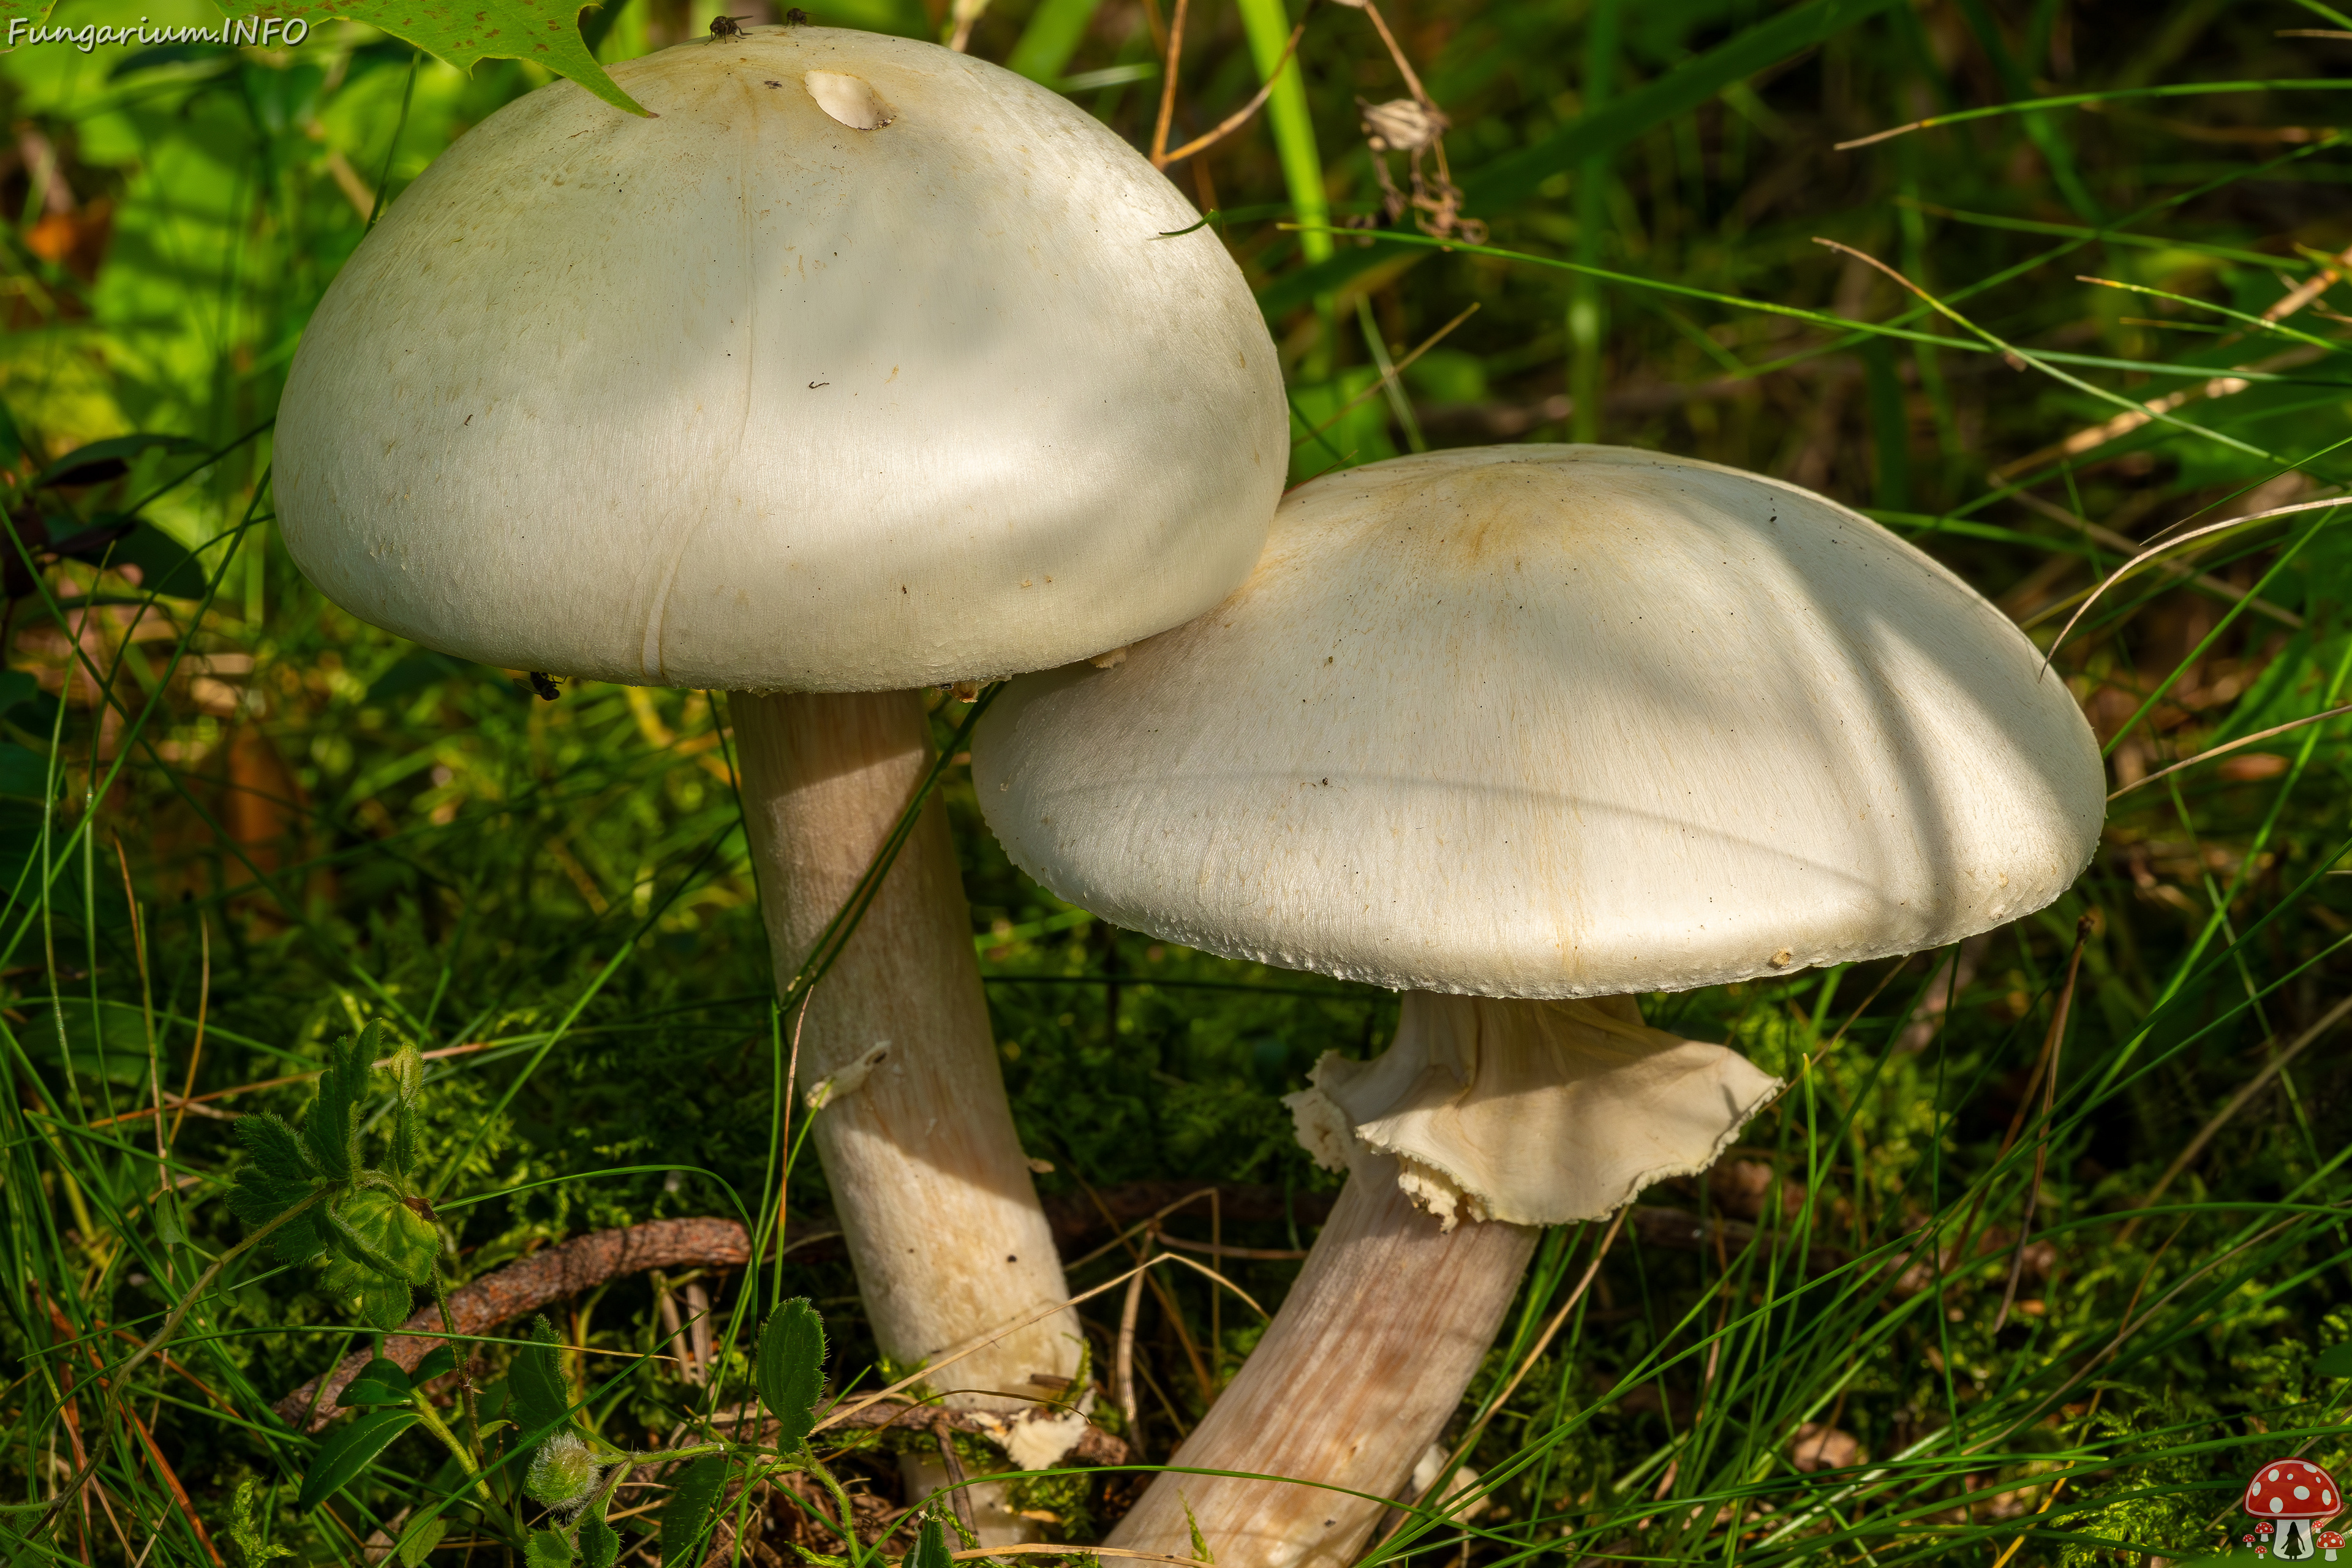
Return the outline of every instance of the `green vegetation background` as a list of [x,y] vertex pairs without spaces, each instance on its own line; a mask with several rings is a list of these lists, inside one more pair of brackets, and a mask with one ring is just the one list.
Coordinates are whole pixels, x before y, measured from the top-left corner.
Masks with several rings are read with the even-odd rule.
[[[21,1557],[187,1565],[228,1558],[232,1490],[262,1482],[261,1529],[303,1562],[356,1562],[435,1461],[407,1438],[327,1510],[296,1514],[293,1483],[316,1448],[268,1407],[360,1340],[308,1272],[253,1265],[110,1404],[93,1380],[239,1230],[224,1209],[235,1111],[298,1112],[331,1039],[376,1017],[431,1056],[424,1131],[455,1283],[587,1231],[759,1202],[776,1092],[769,963],[711,696],[575,685],[559,700],[373,630],[309,589],[270,533],[268,425],[303,321],[379,203],[543,72],[490,60],[466,77],[368,27],[325,21],[299,48],[24,49],[0,58],[5,500],[13,522],[0,742],[0,1162],[1,1503],[43,1504],[92,1444],[100,1489]],[[1307,15],[1297,92],[1171,176],[1219,221],[1268,306],[1299,416],[1296,473],[1480,440],[1600,438],[1783,475],[1864,509],[1950,564],[2047,643],[2094,580],[2163,529],[2336,495],[2351,474],[2352,293],[2321,272],[2352,240],[2340,118],[2352,21],[2310,0],[1394,0],[1385,14],[1453,128],[1445,146],[1486,248],[1299,233],[1283,220],[1379,206],[1357,103],[1404,96],[1364,12],[1334,5]],[[2286,1451],[2344,1468],[2352,1313],[2342,947],[2352,928],[2342,726],[2314,723],[2134,790],[2075,893],[1962,951],[1654,1000],[1653,1018],[1801,1078],[1717,1179],[1657,1190],[1471,1456],[1491,1497],[1474,1522],[1399,1539],[1439,1558],[2069,1564],[2182,1555],[2234,1539],[2245,1474]],[[1009,1087],[1049,1195],[1158,1179],[1248,1184],[1284,1196],[1293,1217],[1224,1229],[1272,1252],[1305,1244],[1297,1205],[1322,1190],[1276,1101],[1322,1050],[1377,1051],[1395,1019],[1392,997],[1173,950],[1068,910],[1007,867],[956,773],[949,788]],[[2105,596],[2056,659],[2109,747],[2116,783],[2340,704],[2352,661],[2352,537],[2324,507],[2214,534]],[[1141,145],[1150,139],[1165,16],[1146,0],[996,0],[971,47],[1060,86]],[[663,1350],[662,1295],[747,1288],[725,1272],[621,1279],[554,1310],[595,1423],[629,1442],[660,1438],[703,1394]],[[1143,1314],[1143,1440],[1160,1458],[1255,1340],[1256,1314],[1180,1278]],[[1193,0],[1171,141],[1204,132],[1254,91],[1284,32],[1267,0]],[[1595,1226],[1551,1237],[1475,1402],[1498,1387],[1601,1241]],[[699,35],[709,0],[618,0],[586,26],[608,62]],[[824,1313],[840,1381],[874,1360],[845,1263],[786,1263]],[[949,19],[913,0],[814,0],[814,21],[937,37]],[[122,471],[37,489],[45,464],[134,431]],[[2081,919],[2090,920],[2051,1100],[2036,1076]],[[34,548],[135,513],[105,569]],[[1850,150],[1832,144],[1936,114],[2074,96]],[[1118,1503],[1099,1482],[1052,1494],[1072,1533]],[[821,1220],[828,1199],[813,1161],[792,1172],[791,1212]],[[1234,1279],[1270,1305],[1297,1265],[1239,1263]],[[1382,373],[1475,302],[1480,309],[1381,391]],[[1877,258],[1948,307],[1940,312],[1819,236]],[[67,0],[57,21],[130,21],[102,0]],[[163,0],[153,20],[210,20],[198,0]],[[2164,416],[2097,428],[2156,397]],[[847,1456],[887,1496],[891,1466]]]

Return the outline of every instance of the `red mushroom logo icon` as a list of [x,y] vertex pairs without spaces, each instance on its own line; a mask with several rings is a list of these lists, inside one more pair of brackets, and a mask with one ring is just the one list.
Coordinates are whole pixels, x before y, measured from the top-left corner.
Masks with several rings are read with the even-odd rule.
[[[2320,1467],[2301,1459],[2282,1458],[2262,1466],[2248,1485],[2243,1505],[2247,1512],[2274,1530],[2270,1554],[2283,1561],[2305,1561],[2319,1556],[2322,1542],[2315,1536],[2315,1523],[2333,1519],[2345,1509],[2340,1490],[2333,1478]],[[2331,1558],[2342,1543],[2341,1537],[2330,1531],[2326,1546]]]

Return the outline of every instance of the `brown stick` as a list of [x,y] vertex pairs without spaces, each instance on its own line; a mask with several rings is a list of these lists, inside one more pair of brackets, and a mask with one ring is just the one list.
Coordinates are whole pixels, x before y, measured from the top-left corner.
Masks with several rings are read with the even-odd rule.
[[[732,1219],[695,1216],[592,1234],[535,1254],[460,1288],[450,1296],[452,1320],[460,1334],[478,1333],[618,1276],[659,1268],[742,1265],[749,1258],[743,1227]],[[1062,1248],[1115,1225],[1153,1215],[1169,1203],[1213,1183],[1142,1182],[1104,1190],[1099,1211],[1077,1196],[1047,1198],[1044,1203],[1055,1239]],[[1302,1226],[1320,1225],[1332,1209],[1334,1194],[1285,1193],[1273,1185],[1223,1184],[1217,1187],[1227,1215],[1244,1222],[1273,1223],[1288,1216]],[[445,1334],[436,1310],[427,1309],[414,1314],[386,1343],[385,1355],[411,1370]],[[788,1227],[784,1247],[810,1259],[838,1253],[825,1245],[837,1235],[829,1218],[821,1215]],[[307,1430],[319,1431],[334,1414],[334,1400],[370,1357],[354,1352],[330,1374]],[[301,1417],[320,1383],[313,1378],[278,1401],[274,1409],[289,1423]],[[1097,1439],[1091,1433],[1077,1451],[1082,1458]]]
[[[540,1252],[467,1284],[450,1295],[450,1319],[459,1335],[478,1334],[555,1301],[628,1273],[687,1264],[733,1266],[748,1261],[749,1245],[741,1224],[730,1219],[698,1217],[662,1221],[587,1236]],[[273,1407],[282,1418],[294,1423],[317,1401],[306,1430],[320,1431],[335,1413],[334,1400],[371,1357],[355,1352],[326,1377],[323,1390],[315,1377],[285,1395]],[[411,1370],[445,1337],[437,1308],[415,1311],[384,1343],[384,1356]]]

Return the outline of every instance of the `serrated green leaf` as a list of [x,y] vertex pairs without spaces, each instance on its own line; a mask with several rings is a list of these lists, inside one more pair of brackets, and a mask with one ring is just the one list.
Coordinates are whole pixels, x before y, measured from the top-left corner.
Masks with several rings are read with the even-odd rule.
[[418,1163],[420,1147],[415,1114],[410,1104],[403,1103],[395,1110],[392,1133],[389,1141],[386,1160],[387,1168],[404,1177],[414,1172]]
[[[235,1137],[247,1148],[252,1159],[238,1173],[227,1195],[231,1212],[250,1226],[264,1226],[311,1194],[316,1185],[315,1169],[299,1136],[283,1121],[266,1112],[241,1117],[233,1129]],[[304,1216],[280,1229],[272,1237],[269,1249],[285,1262],[304,1262],[317,1255],[322,1239],[315,1216]]]
[[935,1516],[925,1521],[919,1534],[917,1544],[908,1562],[907,1568],[954,1568],[954,1563],[946,1541],[945,1530],[941,1521]]
[[535,1443],[569,1427],[570,1392],[556,1352],[561,1342],[552,1324],[542,1314],[532,1322],[531,1342],[520,1352],[509,1373],[508,1386],[512,1415],[526,1437]]
[[379,1408],[360,1416],[328,1439],[304,1476],[296,1506],[306,1512],[357,1479],[390,1443],[422,1419],[414,1410]]
[[591,1517],[583,1522],[578,1532],[578,1547],[583,1568],[612,1568],[617,1557],[621,1542],[617,1531],[600,1517]]
[[413,1041],[402,1046],[389,1059],[388,1072],[394,1080],[395,1092],[403,1105],[414,1107],[420,1100],[424,1085],[424,1063],[421,1052]]
[[227,1194],[232,1214],[252,1227],[265,1225],[310,1194],[311,1184],[287,1184],[251,1164],[241,1171]]
[[357,1300],[361,1316],[372,1325],[388,1331],[398,1328],[408,1315],[411,1300],[410,1275],[412,1260],[394,1215],[407,1213],[396,1198],[379,1191],[366,1191],[352,1195],[340,1208],[320,1209],[320,1225],[331,1243],[331,1260],[321,1287],[337,1300]]
[[724,1488],[729,1465],[723,1456],[708,1455],[690,1463],[673,1484],[670,1499],[662,1510],[660,1539],[664,1562],[692,1562],[692,1552],[708,1531]]
[[357,1149],[357,1109],[366,1093],[371,1063],[355,1040],[344,1036],[328,1048],[328,1066],[319,1080],[318,1093],[302,1124],[301,1138],[320,1173],[332,1182],[349,1182],[361,1163]]
[[527,1547],[527,1568],[568,1568],[572,1560],[572,1549],[562,1535],[552,1531],[539,1530],[531,1531]]
[[448,1344],[443,1344],[427,1352],[408,1375],[415,1385],[421,1386],[436,1378],[455,1371],[457,1363],[454,1350]]
[[413,1521],[404,1532],[394,1547],[394,1554],[404,1568],[419,1568],[446,1533],[448,1523],[446,1516],[436,1514]]
[[299,1265],[320,1260],[326,1252],[327,1237],[322,1211],[315,1209],[289,1222],[272,1235],[269,1251],[282,1262]]
[[411,1287],[403,1281],[378,1279],[360,1289],[357,1295],[360,1314],[363,1321],[380,1331],[390,1332],[401,1328],[409,1315],[412,1303]]
[[2313,1363],[2314,1370],[2323,1376],[2341,1378],[2352,1376],[2352,1341],[2327,1349],[2315,1358]]
[[393,1360],[378,1357],[366,1363],[338,1397],[336,1403],[341,1407],[396,1404],[410,1399],[414,1391],[410,1375]]
[[328,1225],[340,1258],[386,1278],[415,1284],[430,1283],[440,1240],[439,1231],[392,1193],[373,1189],[356,1193],[329,1212]]
[[580,0],[475,0],[470,5],[449,0],[278,0],[251,13],[263,17],[304,18],[313,23],[340,18],[372,25],[430,53],[466,73],[483,58],[527,59],[574,82],[617,109],[650,118],[649,113],[619,88],[590,52],[579,31]]
[[233,1134],[252,1158],[228,1190],[228,1211],[248,1225],[266,1225],[310,1195],[317,1171],[291,1127],[270,1113],[261,1112],[239,1118]]
[[754,1372],[755,1383],[761,1400],[782,1428],[776,1445],[787,1456],[800,1450],[814,1423],[814,1408],[823,1391],[826,1349],[822,1320],[805,1297],[786,1300],[770,1316],[758,1342]]
[[279,1118],[267,1111],[241,1116],[234,1125],[233,1135],[251,1156],[254,1167],[275,1179],[288,1184],[307,1184],[318,1174],[294,1130]]

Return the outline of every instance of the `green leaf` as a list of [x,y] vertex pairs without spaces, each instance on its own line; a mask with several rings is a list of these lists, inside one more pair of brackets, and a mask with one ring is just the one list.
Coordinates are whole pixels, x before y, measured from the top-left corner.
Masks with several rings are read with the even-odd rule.
[[826,1347],[821,1318],[806,1298],[786,1300],[772,1314],[761,1333],[756,1353],[754,1377],[760,1398],[782,1426],[776,1446],[786,1455],[796,1453],[806,1440],[814,1423],[814,1408],[823,1391]]
[[383,1408],[366,1413],[326,1440],[304,1477],[296,1507],[306,1512],[357,1479],[392,1441],[422,1419],[412,1410]]
[[[299,1138],[283,1121],[266,1112],[245,1115],[235,1123],[234,1135],[252,1156],[229,1190],[228,1202],[232,1213],[250,1226],[264,1226],[311,1194],[316,1185],[312,1165]],[[284,1261],[300,1263],[318,1255],[323,1240],[314,1214],[290,1223],[272,1236],[270,1250]]]
[[34,479],[31,488],[87,485],[109,482],[128,473],[130,460],[153,448],[175,455],[193,455],[209,452],[212,448],[205,442],[187,437],[152,433],[136,433],[98,440],[75,449],[48,465]]
[[2352,1341],[2324,1351],[2314,1360],[2313,1368],[2319,1375],[2336,1378],[2352,1377]]
[[339,1298],[362,1287],[365,1275],[406,1284],[430,1284],[440,1241],[438,1230],[394,1194],[370,1188],[352,1194],[328,1214],[326,1222],[338,1259],[327,1286]]
[[456,1371],[457,1363],[456,1353],[450,1345],[443,1344],[427,1352],[408,1375],[415,1385],[421,1386],[436,1378]]
[[[44,1059],[61,1060],[76,1071],[120,1083],[145,1085],[148,1071],[145,1016],[138,1005],[112,1001],[47,1004],[33,1017],[27,1046]],[[0,763],[0,774],[7,778],[7,792],[39,798],[47,786],[44,779],[28,776],[36,767],[46,774],[47,762],[39,753],[15,746],[21,758]]]
[[278,0],[250,14],[265,17],[300,18],[315,23],[340,18],[372,25],[430,53],[466,73],[483,58],[527,59],[574,82],[616,108],[650,118],[649,113],[619,88],[589,51],[579,31],[580,0]]
[[728,1468],[724,1456],[708,1455],[690,1463],[673,1484],[671,1495],[661,1514],[661,1550],[664,1562],[691,1562],[693,1552],[709,1530],[724,1488]]
[[414,1042],[408,1042],[392,1054],[387,1070],[394,1080],[395,1092],[403,1104],[412,1106],[418,1102],[424,1088],[424,1063],[421,1052]]
[[926,1520],[921,1528],[915,1549],[909,1555],[907,1568],[954,1568],[954,1563],[946,1542],[944,1526],[939,1518],[935,1516]]
[[601,1517],[591,1517],[583,1522],[578,1532],[578,1547],[584,1568],[612,1568],[617,1557],[621,1542],[617,1531]]
[[176,1190],[166,1189],[158,1194],[151,1211],[159,1240],[167,1247],[184,1244],[189,1238],[180,1196]]
[[320,1079],[318,1092],[302,1126],[302,1138],[320,1173],[331,1182],[349,1182],[362,1163],[357,1150],[357,1109],[367,1090],[371,1062],[357,1042],[344,1036],[329,1047],[327,1068]]
[[395,1173],[405,1176],[414,1172],[418,1162],[419,1143],[415,1110],[408,1103],[403,1103],[396,1110],[386,1160],[387,1167]]
[[141,589],[177,598],[200,598],[205,591],[208,576],[202,563],[182,543],[150,522],[142,521],[107,557],[110,567],[136,566],[141,570]]
[[48,760],[41,753],[14,742],[0,745],[0,794],[37,800],[46,799],[49,786]]
[[391,1332],[401,1328],[408,1317],[412,1302],[411,1287],[403,1281],[378,1278],[362,1285],[356,1293],[360,1314],[364,1321],[383,1331]]
[[399,1404],[412,1399],[414,1390],[410,1375],[394,1361],[380,1357],[367,1363],[335,1401],[340,1407]]
[[41,689],[37,678],[27,671],[20,669],[0,670],[0,715],[11,712],[17,707],[32,700],[39,694]]
[[446,1515],[435,1514],[413,1521],[401,1536],[394,1548],[394,1554],[404,1568],[419,1568],[446,1533],[448,1523]]
[[561,1342],[553,1326],[543,1314],[533,1321],[530,1343],[516,1357],[508,1378],[513,1416],[525,1438],[535,1443],[569,1427],[570,1390],[558,1360],[557,1348]]
[[539,1530],[531,1531],[527,1547],[527,1568],[568,1568],[572,1560],[572,1549],[561,1534],[551,1531]]
[[258,1482],[249,1478],[239,1482],[233,1500],[229,1534],[245,1568],[263,1568],[271,1559],[294,1555],[291,1550],[267,1541],[267,1522],[260,1516]]
[[275,1180],[306,1189],[317,1173],[293,1130],[280,1119],[266,1111],[243,1116],[235,1123],[234,1135],[252,1157],[253,1168]]

